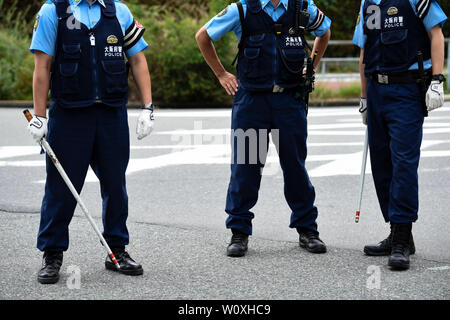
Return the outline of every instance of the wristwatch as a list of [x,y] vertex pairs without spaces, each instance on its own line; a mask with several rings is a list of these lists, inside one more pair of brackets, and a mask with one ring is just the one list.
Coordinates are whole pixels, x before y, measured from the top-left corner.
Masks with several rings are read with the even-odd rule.
[[146,104],[142,106],[142,109],[146,109],[152,111],[152,112],[154,111],[154,107],[153,103],[148,103],[150,104]]
[[441,83],[445,82],[446,79],[444,75],[442,74],[436,74],[438,75],[433,75],[432,78],[432,80],[439,81]]

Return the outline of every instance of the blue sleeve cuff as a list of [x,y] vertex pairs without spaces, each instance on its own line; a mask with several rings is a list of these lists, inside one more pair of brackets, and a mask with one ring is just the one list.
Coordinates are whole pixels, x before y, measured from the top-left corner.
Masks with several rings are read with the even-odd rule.
[[38,14],[37,13],[36,21],[34,25],[33,35],[29,50],[34,54],[36,49],[37,50],[41,51],[51,56],[55,56],[55,47],[57,32],[57,27],[58,21],[55,7],[51,2],[50,4],[46,2],[42,7]]
[[55,55],[55,54],[54,50],[48,50],[44,48],[38,44],[36,44],[36,47],[30,48],[29,51],[33,54],[35,54],[35,51],[41,51],[50,56],[54,57]]
[[310,33],[314,35],[314,36],[319,37],[323,36],[330,28],[332,22],[330,18],[326,17],[325,18],[320,27]]
[[354,33],[352,43],[362,49],[364,48],[367,37],[364,33],[364,21],[363,16],[362,7],[361,7]]
[[364,48],[366,40],[366,35],[364,35],[361,24],[360,24],[356,27],[352,42],[355,45],[361,48],[362,49]]
[[423,20],[423,23],[427,31],[427,32],[437,25],[443,26],[447,19],[447,17],[440,6],[434,1],[430,4],[430,8],[427,14]]
[[[239,12],[236,4],[234,3],[230,5],[220,13],[214,17],[204,26],[210,38],[214,41],[218,41],[226,34],[232,31],[238,34],[240,29],[240,23]],[[244,14],[246,11],[246,6],[244,6]]]
[[142,38],[141,38],[138,43],[128,50],[126,52],[126,56],[129,58],[135,55],[140,52],[145,50],[149,47],[145,40]]
[[219,41],[222,37],[224,35],[219,33],[221,32],[218,32],[217,28],[215,28],[212,26],[211,25],[213,24],[213,20],[210,20],[206,25],[205,23],[205,28],[210,38],[214,41]]

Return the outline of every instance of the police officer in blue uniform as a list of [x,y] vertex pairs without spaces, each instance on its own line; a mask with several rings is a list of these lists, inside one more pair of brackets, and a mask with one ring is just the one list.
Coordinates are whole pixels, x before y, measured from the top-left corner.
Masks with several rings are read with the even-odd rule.
[[[130,147],[126,105],[128,97],[128,68],[125,60],[126,56],[141,96],[143,108],[138,120],[137,135],[140,140],[151,133],[153,125],[153,110],[150,77],[146,60],[143,52],[148,46],[142,37],[145,30],[133,17],[126,5],[117,0],[47,0],[37,15],[30,51],[34,54],[35,66],[33,83],[34,103],[34,117],[27,127],[36,142],[45,136],[78,192],[82,189],[90,165],[100,181],[103,209],[104,236],[119,262],[120,272],[129,275],[141,275],[144,269],[131,258],[125,249],[129,242],[129,236],[126,224],[128,213],[128,198],[126,190],[125,173],[129,159]],[[47,176],[37,243],[37,248],[44,252],[43,265],[37,276],[40,283],[57,283],[64,252],[68,249],[69,241],[68,228],[76,206],[75,200],[54,166],[47,156]],[[51,102],[48,121],[46,115],[47,95],[51,90]],[[117,270],[108,256],[104,264],[107,269]]]
[[364,246],[364,251],[367,255],[380,256],[389,256],[388,265],[394,269],[408,269],[410,264],[409,255],[416,253],[412,233],[412,223],[418,219],[418,168],[423,130],[424,117],[431,111],[442,106],[444,102],[443,83],[445,79],[442,74],[444,62],[444,38],[442,32],[442,26],[447,18],[436,0],[363,0],[353,42],[362,49],[360,67],[362,84],[361,103],[360,111],[363,117],[363,122],[368,125],[370,151],[372,172],[379,202],[384,219],[391,227],[391,232],[386,239],[377,244]]
[[[228,94],[234,95],[232,118],[232,134],[233,156],[231,170],[231,178],[228,191],[226,205],[227,218],[226,225],[232,232],[231,242],[227,249],[227,256],[238,257],[245,255],[248,245],[248,236],[252,234],[252,220],[254,215],[250,210],[256,204],[265,157],[260,157],[252,164],[253,153],[263,154],[262,149],[267,150],[268,136],[262,136],[258,133],[272,131],[272,136],[277,132],[277,147],[284,176],[285,188],[285,197],[292,211],[290,227],[296,228],[300,235],[300,246],[314,253],[326,252],[326,245],[320,240],[316,221],[318,210],[314,204],[315,192],[305,169],[307,129],[305,95],[298,96],[305,84],[303,75],[307,43],[304,37],[305,29],[317,37],[311,53],[317,51],[314,67],[318,64],[326,49],[330,35],[330,20],[315,5],[313,0],[242,0],[230,5],[199,30],[196,36],[196,40],[205,59]],[[237,77],[226,71],[218,58],[211,40],[217,41],[223,36],[232,30],[240,41],[239,46]],[[252,132],[256,132],[255,149],[250,144],[250,137],[243,148],[239,148],[237,132],[242,132],[245,140]]]

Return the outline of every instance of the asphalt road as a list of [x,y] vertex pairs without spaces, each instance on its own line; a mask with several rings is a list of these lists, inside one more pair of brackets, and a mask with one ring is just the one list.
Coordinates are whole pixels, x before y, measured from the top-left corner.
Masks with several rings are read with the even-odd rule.
[[[103,270],[104,252],[88,223],[78,208],[70,228],[71,245],[64,257],[61,280],[57,285],[44,286],[37,283],[36,274],[41,264],[41,253],[35,248],[40,206],[44,192],[45,163],[25,128],[25,121],[20,109],[0,109],[0,238],[3,248],[0,264],[0,299],[450,299],[450,240],[448,210],[450,206],[450,103],[443,108],[433,112],[426,120],[419,175],[420,189],[420,218],[413,229],[418,253],[411,258],[412,268],[406,272],[394,272],[387,269],[387,257],[366,257],[362,252],[363,244],[377,242],[387,235],[389,228],[382,219],[369,170],[367,175],[360,224],[353,223],[359,188],[359,177],[364,129],[356,108],[315,108],[310,111],[307,166],[317,194],[316,204],[319,209],[319,230],[330,251],[324,255],[312,255],[299,248],[296,231],[288,228],[290,212],[284,199],[282,174],[272,145],[264,175],[259,200],[255,208],[254,230],[248,255],[240,259],[229,258],[224,254],[230,233],[225,229],[225,199],[229,178],[230,148],[228,144],[231,110],[170,110],[157,112],[155,132],[143,141],[137,141],[135,133],[136,110],[129,111],[132,151],[127,177],[130,210],[128,224],[131,236],[130,253],[145,269],[144,276],[135,278]],[[101,226],[101,203],[98,181],[90,172],[81,195],[94,218]]]

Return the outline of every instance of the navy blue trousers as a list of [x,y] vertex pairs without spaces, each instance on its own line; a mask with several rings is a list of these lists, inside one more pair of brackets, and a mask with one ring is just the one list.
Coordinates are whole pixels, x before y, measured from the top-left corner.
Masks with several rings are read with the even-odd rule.
[[305,167],[305,161],[307,154],[306,142],[307,138],[307,122],[304,102],[296,100],[292,93],[279,93],[251,92],[239,89],[235,96],[232,114],[232,128],[235,134],[232,134],[232,140],[233,152],[231,168],[231,177],[229,185],[225,211],[229,214],[225,225],[230,229],[235,229],[248,235],[252,235],[252,220],[255,216],[250,210],[256,204],[265,160],[264,156],[254,157],[255,148],[250,138],[246,139],[244,154],[239,149],[240,144],[236,135],[237,130],[250,134],[256,132],[257,150],[258,154],[264,154],[261,149],[268,150],[268,135],[260,135],[259,132],[272,132],[278,128],[278,142],[277,149],[284,178],[284,194],[291,211],[290,228],[296,228],[300,227],[317,231],[316,219],[318,214],[317,209],[314,205],[315,197],[315,191],[311,183]]
[[[49,111],[49,119],[47,140],[52,148],[77,191],[81,192],[89,166],[91,167],[99,179],[103,204],[103,221],[105,241],[112,247],[122,247],[128,244],[129,238],[126,222],[128,214],[128,198],[126,190],[125,175],[130,153],[129,132],[126,107],[118,108],[112,108],[99,103],[87,108],[65,109],[52,104]],[[46,163],[47,175],[44,196],[41,209],[41,218],[37,242],[37,248],[42,251],[64,251],[68,249],[69,243],[69,224],[73,216],[76,205],[76,201],[54,165],[47,155]],[[97,208],[90,208],[91,212]]]
[[398,84],[382,85],[370,80],[367,92],[367,111],[371,167],[377,195],[383,216],[386,222],[401,223],[415,222],[418,217],[418,169],[423,131],[424,116],[422,111],[421,96],[418,84]]

